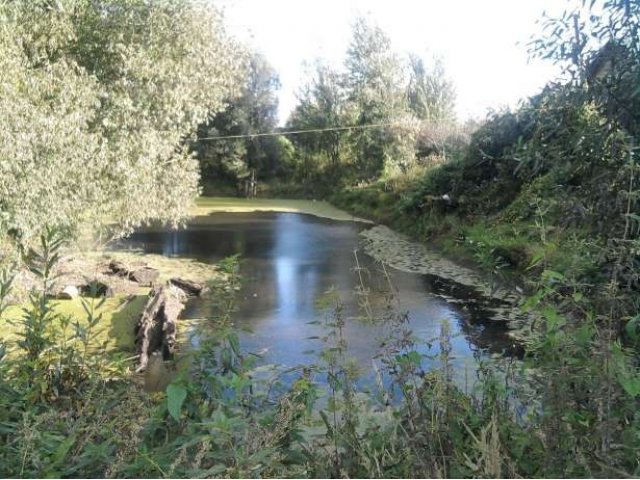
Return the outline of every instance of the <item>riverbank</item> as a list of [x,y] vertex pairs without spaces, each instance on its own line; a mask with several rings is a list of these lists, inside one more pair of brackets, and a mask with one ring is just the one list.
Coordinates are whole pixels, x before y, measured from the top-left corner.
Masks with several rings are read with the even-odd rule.
[[[594,227],[584,218],[573,217],[559,208],[567,201],[555,190],[549,190],[546,197],[541,197],[540,186],[523,188],[516,196],[511,191],[502,198],[495,191],[481,192],[475,198],[453,197],[447,194],[437,195],[428,175],[425,180],[398,190],[388,189],[388,182],[378,181],[366,186],[346,188],[332,195],[328,200],[338,207],[385,225],[408,236],[414,241],[427,245],[463,266],[467,266],[517,291],[531,319],[538,318],[542,321],[528,320],[518,322],[518,337],[540,340],[545,333],[546,322],[557,322],[570,328],[613,328],[612,336],[620,336],[631,345],[637,344],[638,331],[634,313],[637,309],[637,273],[629,266],[634,261],[615,257],[619,251],[615,241],[594,232]],[[432,176],[452,174],[435,171]],[[542,207],[543,201],[554,208]]]
[[[173,258],[136,251],[123,251],[107,249],[84,251],[68,248],[60,260],[53,273],[56,278],[50,293],[59,292],[69,287],[76,288],[94,281],[109,291],[108,295],[94,299],[78,294],[69,296],[73,298],[53,298],[48,302],[55,316],[84,320],[86,316],[84,302],[88,302],[95,309],[94,314],[100,319],[93,327],[92,343],[105,347],[108,352],[118,352],[130,354],[134,353],[135,326],[147,302],[152,285],[139,283],[109,272],[109,265],[115,262],[123,265],[132,270],[139,268],[156,271],[158,275],[153,284],[163,284],[173,277],[187,278],[198,283],[221,282],[227,277],[217,266],[183,258]],[[19,338],[23,330],[21,322],[31,289],[38,288],[39,282],[34,274],[25,269],[17,274],[14,280],[6,308],[0,318],[0,340],[12,344]]]
[[582,243],[579,230],[564,229],[545,223],[543,217],[530,220],[514,220],[508,216],[510,212],[498,212],[491,216],[477,216],[458,212],[455,203],[450,204],[433,197],[420,198],[420,186],[402,191],[386,191],[384,182],[377,182],[365,187],[343,189],[330,197],[329,201],[337,207],[387,226],[409,237],[415,241],[440,251],[445,256],[464,266],[469,267],[518,288],[523,293],[535,291],[545,269],[557,272],[569,280],[593,272],[594,245]]
[[[131,358],[120,357],[99,341],[82,342],[93,337],[91,324],[103,326],[102,310],[75,314],[65,333],[60,322],[49,323],[45,332],[31,328],[31,339],[45,339],[43,353],[30,361],[0,360],[1,422],[7,426],[0,470],[5,476],[104,477],[320,477],[339,476],[329,468],[339,459],[341,477],[442,477],[513,476],[545,476],[543,460],[548,453],[547,439],[557,432],[550,419],[580,417],[571,426],[572,438],[589,438],[591,423],[610,421],[594,416],[601,401],[590,396],[601,384],[625,376],[622,352],[612,352],[614,362],[592,355],[590,348],[601,336],[588,324],[574,335],[562,335],[563,317],[548,309],[546,335],[531,353],[535,368],[519,369],[512,359],[496,355],[482,364],[472,395],[452,382],[456,358],[451,325],[444,320],[433,343],[440,349],[438,355],[425,354],[406,325],[403,311],[388,311],[389,340],[376,353],[378,389],[361,391],[357,386],[358,370],[346,355],[344,310],[339,300],[327,299],[327,319],[323,324],[322,352],[315,366],[291,366],[283,371],[272,365],[256,365],[254,358],[241,352],[237,326],[230,319],[236,308],[234,287],[214,291],[218,315],[206,320],[212,328],[204,328],[188,372],[178,371],[167,386],[166,381],[145,394],[131,368]],[[365,230],[364,247],[367,252],[403,270],[422,272],[422,267],[444,272],[463,284],[476,282],[474,271],[465,272],[433,257],[419,245],[381,225]],[[213,273],[210,265],[136,252],[121,252],[118,258],[104,256],[104,252],[90,252],[85,268],[97,270],[100,262],[123,261],[133,265],[139,262],[165,270],[161,277]],[[487,455],[499,460],[494,474],[487,474],[481,467]],[[625,448],[622,467],[633,462],[635,443]],[[235,260],[220,266],[234,284]],[[529,409],[514,408],[523,399],[544,400]],[[619,406],[629,412],[634,404],[616,393]],[[37,301],[30,318],[48,318]],[[73,305],[73,301],[48,301],[44,306]],[[413,451],[398,462],[390,452]],[[131,305],[127,318],[132,319],[141,305]],[[435,363],[426,372],[421,365],[426,358]],[[326,410],[325,398],[330,398],[333,420]],[[283,235],[290,231],[291,223],[278,229]],[[409,215],[397,216],[397,222],[409,222]],[[28,353],[34,342],[20,347]],[[398,253],[397,258],[388,258],[389,251]],[[386,203],[383,208],[399,208]]]

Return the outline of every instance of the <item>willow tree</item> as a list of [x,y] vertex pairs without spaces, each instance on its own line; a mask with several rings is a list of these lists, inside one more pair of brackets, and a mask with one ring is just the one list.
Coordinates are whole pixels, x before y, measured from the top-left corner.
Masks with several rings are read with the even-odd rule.
[[363,129],[354,134],[357,162],[364,177],[378,177],[381,173],[390,174],[396,169],[397,165],[409,163],[414,155],[411,135],[404,131],[404,126],[412,124],[411,120],[405,117],[409,116],[404,86],[405,82],[401,59],[392,49],[390,39],[379,26],[371,24],[364,18],[359,17],[353,25],[352,38],[346,55],[346,84],[349,100],[355,105],[358,112],[357,125],[393,125],[394,128],[375,127]]
[[409,80],[407,90],[408,104],[414,115],[420,119],[436,124],[449,124],[455,122],[455,102],[456,98],[455,87],[445,74],[444,67],[441,59],[435,59],[430,70],[425,65],[424,60],[415,54],[411,54],[409,58]]
[[0,237],[9,233],[25,242],[36,236],[46,224],[74,229],[83,222],[117,221],[123,233],[152,219],[175,225],[184,217],[198,190],[198,164],[183,145],[199,124],[224,108],[224,99],[238,79],[240,53],[223,28],[220,16],[210,4],[186,0],[148,2],[143,0],[20,0],[0,4],[0,109],[3,127],[0,131]]
[[345,75],[318,60],[309,73],[308,83],[302,87],[298,94],[298,103],[287,121],[287,128],[291,130],[312,130],[312,132],[292,136],[291,138],[301,159],[300,172],[305,180],[309,180],[314,172],[322,172],[322,177],[327,177],[329,182],[341,182],[348,181],[348,166],[352,161],[351,139],[347,130],[340,130],[341,127],[349,126],[355,123],[357,112],[353,103],[349,101],[348,92],[345,87]]

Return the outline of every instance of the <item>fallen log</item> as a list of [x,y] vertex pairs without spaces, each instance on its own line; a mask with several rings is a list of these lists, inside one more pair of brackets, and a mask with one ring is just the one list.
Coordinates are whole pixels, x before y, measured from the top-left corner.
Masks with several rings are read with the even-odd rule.
[[150,356],[153,352],[160,351],[164,359],[170,359],[176,350],[177,323],[178,317],[184,307],[186,297],[183,291],[171,285],[152,289],[150,298],[136,327],[136,343],[139,362],[135,372],[141,372],[146,369]]
[[198,296],[206,290],[204,285],[190,280],[174,277],[169,280],[170,284],[171,284],[179,288],[183,291],[190,296]]

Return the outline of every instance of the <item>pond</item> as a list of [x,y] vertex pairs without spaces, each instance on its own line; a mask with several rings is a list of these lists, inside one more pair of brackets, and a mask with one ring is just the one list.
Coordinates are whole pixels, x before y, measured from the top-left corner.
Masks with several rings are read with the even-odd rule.
[[[126,240],[124,246],[169,256],[187,257],[207,262],[216,262],[225,257],[240,254],[242,283],[232,321],[239,330],[242,351],[260,354],[261,362],[288,367],[316,363],[318,352],[325,346],[319,338],[327,333],[326,319],[332,313],[317,302],[331,289],[337,292],[342,302],[348,356],[356,361],[366,379],[371,379],[381,341],[389,335],[389,325],[366,317],[361,305],[362,297],[356,292],[363,287],[370,291],[368,300],[374,318],[379,318],[389,305],[389,279],[395,293],[392,303],[397,311],[408,313],[408,325],[417,339],[425,343],[420,348],[423,353],[437,354],[438,339],[444,320],[450,326],[452,363],[456,376],[473,378],[478,359],[494,354],[512,355],[518,351],[503,322],[492,320],[494,308],[502,306],[498,300],[482,296],[471,287],[433,275],[405,272],[388,267],[383,270],[382,265],[362,251],[362,231],[372,227],[363,223],[329,220],[303,214],[257,212],[253,213],[217,213],[197,218],[183,230],[148,229],[139,231]],[[190,300],[183,314],[184,318],[207,318],[214,307],[206,297]]]

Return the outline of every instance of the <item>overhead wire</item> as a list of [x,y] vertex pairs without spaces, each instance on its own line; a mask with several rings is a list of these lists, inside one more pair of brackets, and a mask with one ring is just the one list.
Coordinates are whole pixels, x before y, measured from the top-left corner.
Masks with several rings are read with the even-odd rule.
[[301,130],[287,130],[249,134],[231,135],[204,137],[198,137],[196,141],[207,140],[239,139],[246,138],[263,137],[283,135],[301,134],[310,133],[318,133],[335,131],[358,130],[372,128],[381,128],[402,125],[398,122],[394,122],[390,123],[373,124],[361,125],[356,125],[340,127],[331,127],[311,129]]
[[[344,127],[333,127],[319,128],[300,130],[287,130],[255,133],[251,134],[225,135],[219,136],[199,137],[195,139],[196,142],[201,141],[210,141],[232,139],[240,139],[286,135],[293,135],[311,133],[321,133],[335,131],[360,130],[398,126],[403,124],[400,122],[391,122],[389,123],[343,126]],[[561,111],[566,109],[560,107],[522,107],[513,113],[528,111]],[[495,114],[500,112],[491,112]]]

